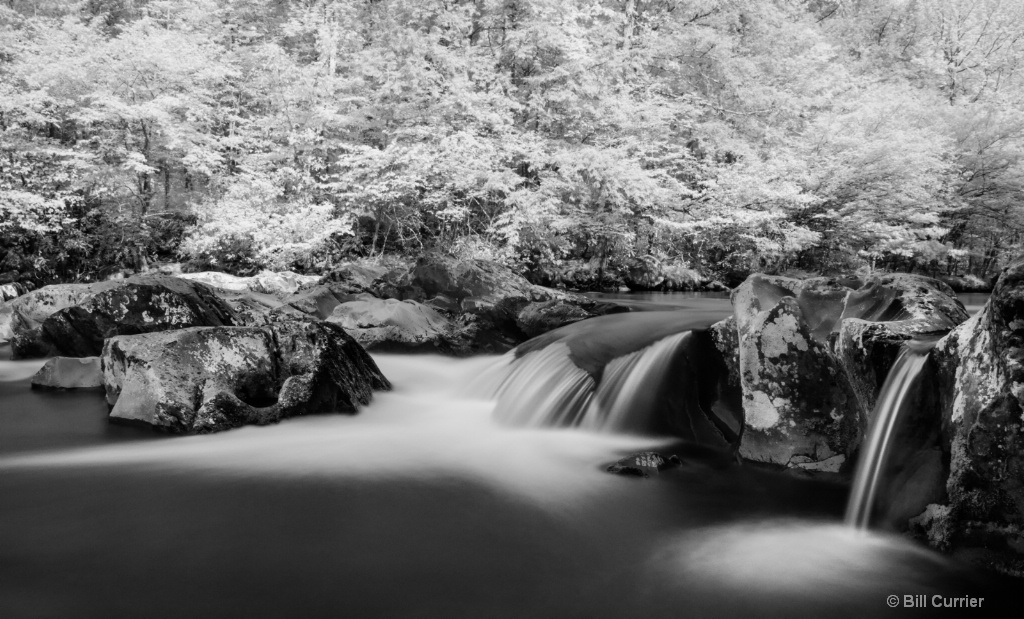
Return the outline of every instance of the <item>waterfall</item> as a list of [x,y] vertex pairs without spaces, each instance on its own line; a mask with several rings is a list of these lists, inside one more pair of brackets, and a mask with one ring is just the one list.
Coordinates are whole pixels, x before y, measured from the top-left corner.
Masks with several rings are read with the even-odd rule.
[[934,342],[921,342],[915,341],[904,346],[888,375],[877,400],[872,417],[870,433],[864,443],[854,479],[853,488],[845,516],[846,525],[862,530],[867,529],[881,481],[882,473],[888,461],[891,442],[907,397],[922,371]]
[[505,356],[493,375],[483,381],[487,394],[497,398],[496,418],[511,425],[530,426],[569,426],[598,431],[643,433],[651,428],[653,414],[659,403],[659,393],[671,370],[673,359],[683,351],[692,334],[689,330],[664,337],[646,347],[613,359],[606,364],[596,377],[574,363],[569,346],[559,341],[516,358],[513,352]]

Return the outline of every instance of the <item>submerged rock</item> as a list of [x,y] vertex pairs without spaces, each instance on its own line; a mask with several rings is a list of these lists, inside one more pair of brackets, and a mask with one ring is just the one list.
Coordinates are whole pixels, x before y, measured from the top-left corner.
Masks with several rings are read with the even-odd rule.
[[648,451],[630,455],[607,467],[607,471],[615,474],[645,477],[656,475],[665,470],[681,466],[681,460],[673,454],[667,458],[656,452]]
[[983,310],[938,342],[932,355],[938,377],[944,434],[950,437],[949,450],[948,507],[932,510],[928,523],[930,536],[938,546],[980,549],[983,557],[1004,570],[1024,573],[1024,259],[1010,265],[1002,271],[991,297]]
[[[41,326],[41,337],[57,354],[79,357],[100,355],[105,339],[117,335],[137,334],[199,326],[224,326],[236,324],[237,316],[233,309],[203,284],[162,275],[142,275],[120,280],[73,306],[64,308],[45,319]],[[18,353],[22,356],[27,356],[23,347]]]
[[48,360],[44,365],[32,378],[31,383],[33,388],[53,389],[95,389],[102,388],[104,384],[100,357],[84,357],[80,358],[56,357]]
[[341,327],[328,323],[295,322],[259,327],[188,328],[174,331],[111,337],[103,349],[104,382],[112,420],[140,422],[171,432],[184,433],[220,431],[248,424],[263,425],[296,415],[333,412],[352,412],[369,403],[373,390],[388,390],[391,386],[365,351]]

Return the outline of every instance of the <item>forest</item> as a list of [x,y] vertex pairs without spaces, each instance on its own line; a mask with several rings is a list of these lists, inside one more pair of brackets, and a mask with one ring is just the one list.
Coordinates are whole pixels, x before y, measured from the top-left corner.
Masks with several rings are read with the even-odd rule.
[[909,271],[983,289],[1024,243],[1024,75],[1024,4],[1016,0],[241,0],[1,0],[0,5],[0,280],[42,284],[94,280],[180,260],[187,270],[219,270],[246,276],[265,268],[321,274],[350,259],[403,260],[429,252],[501,262],[539,284],[578,288],[734,285],[752,272],[833,274],[863,271]]

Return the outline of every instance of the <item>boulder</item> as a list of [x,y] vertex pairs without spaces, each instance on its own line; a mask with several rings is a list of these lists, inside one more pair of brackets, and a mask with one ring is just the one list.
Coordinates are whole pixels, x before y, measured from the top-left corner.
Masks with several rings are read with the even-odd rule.
[[645,256],[631,259],[624,265],[623,274],[624,283],[631,290],[637,291],[646,290],[674,291],[687,290],[696,290],[701,288],[703,279],[698,272],[682,264],[662,261],[653,256]]
[[289,271],[274,272],[270,271],[262,271],[251,278],[249,288],[252,292],[276,295],[289,295],[298,292],[301,288],[314,285],[320,282],[321,277],[317,275],[304,275]]
[[176,275],[180,278],[199,282],[224,291],[237,292],[249,291],[273,295],[288,295],[296,293],[300,288],[318,283],[321,278],[315,275],[303,275],[289,271],[276,272],[264,270],[254,276],[246,277],[235,276],[227,273],[209,271]]
[[919,519],[935,545],[973,553],[986,563],[1017,574],[1024,573],[1024,409],[1024,259],[1006,267],[1000,274],[991,297],[983,310],[938,342],[932,354],[936,369],[944,434],[949,438],[949,477],[946,484],[948,504],[934,506]]
[[[199,326],[223,326],[236,324],[238,318],[236,313],[208,287],[200,283],[163,275],[139,275],[108,284],[113,284],[76,305],[62,309],[48,317],[41,325],[42,339],[61,355],[79,357],[100,355],[105,339],[117,335],[137,334]],[[18,352],[23,358],[28,351],[22,348]]]
[[51,356],[58,354],[48,339],[44,336],[41,328],[37,327],[29,330],[23,330],[16,333],[11,337],[10,342],[12,359],[36,359]]
[[393,352],[452,352],[454,348],[454,326],[449,320],[433,309],[418,302],[406,300],[366,298],[342,303],[336,306],[327,321],[340,325],[366,349]]
[[802,468],[825,466],[836,472],[855,447],[860,436],[860,417],[853,402],[854,397],[838,361],[825,344],[815,339],[795,298],[785,297],[765,311],[749,315],[737,312],[740,368],[745,428],[739,455],[748,460]]
[[456,316],[471,349],[487,352],[505,352],[534,336],[585,318],[629,311],[628,307],[612,303],[597,302],[585,296],[533,285],[504,265],[483,260],[461,260],[445,256],[429,255],[420,259],[412,270],[409,284],[422,292],[428,305]]
[[395,265],[389,266],[371,262],[362,261],[343,264],[333,270],[325,279],[332,283],[346,285],[349,293],[368,292],[373,294],[390,285],[394,285],[407,276],[408,268],[404,265]]
[[24,294],[26,291],[25,287],[19,283],[15,282],[13,283],[8,283],[0,285],[0,303],[8,301]]
[[0,304],[0,340],[11,340],[16,334],[29,332],[40,327],[49,316],[60,310],[80,303],[97,293],[118,286],[118,282],[107,281],[87,284],[62,284],[46,286],[22,295],[16,298]]
[[283,303],[291,308],[318,319],[328,319],[333,313],[335,308],[342,303],[350,301],[377,297],[365,292],[356,292],[349,286],[335,282],[328,282],[304,289],[283,299]]
[[443,295],[461,301],[468,299],[476,299],[478,303],[498,304],[507,299],[521,299],[528,301],[532,299],[535,287],[524,278],[514,273],[509,269],[499,264],[483,260],[463,260],[434,254],[420,258],[411,272],[411,283],[424,291],[428,298],[438,295]]
[[291,416],[317,413],[353,412],[370,401],[374,390],[390,390],[390,385],[366,352],[339,326],[328,323],[294,322],[258,327],[196,327],[164,332],[111,337],[105,344],[102,355],[106,393],[113,421],[144,423],[162,430],[178,433],[213,432],[249,424],[264,425]]
[[282,320],[300,320],[313,318],[285,303],[274,295],[250,291],[231,292],[219,290],[216,295],[227,303],[236,314],[236,324],[249,326],[256,325],[263,325]]
[[434,254],[420,258],[411,272],[410,286],[421,292],[426,299],[446,298],[458,306],[459,313],[464,314],[462,325],[474,348],[482,351],[503,352],[528,339],[517,323],[518,315],[529,302],[550,300],[553,296],[545,289],[534,286],[521,276],[499,264],[482,260],[463,260]]
[[527,337],[533,337],[593,316],[593,315],[579,306],[560,299],[548,301],[530,303],[521,310],[517,317],[517,325]]
[[[353,262],[338,267],[325,277],[322,285],[305,288],[283,301],[290,306],[323,319],[329,318],[338,304],[374,298],[419,302],[440,313],[451,322],[460,342],[448,352],[505,352],[535,335],[582,318],[629,310],[616,304],[596,302],[586,297],[533,285],[507,267],[490,261],[461,259],[438,254],[423,255],[413,266],[402,263],[382,264],[371,262]],[[531,303],[548,303],[548,305],[529,307]]]
[[252,279],[251,277],[243,277],[221,272],[211,271],[203,271],[205,272],[183,273],[176,276],[182,279],[199,282],[208,286],[225,291],[240,292],[250,290],[249,285]]
[[[908,340],[944,334],[968,318],[965,310],[945,283],[914,275],[896,274],[867,278],[814,278],[802,280],[757,274],[747,279],[733,294],[739,377],[742,388],[745,425],[740,454],[749,460],[805,469],[833,472],[848,468],[847,463],[858,447],[880,389],[901,348]],[[733,326],[722,325],[716,345],[723,346]]]
[[103,388],[103,373],[99,357],[84,357],[80,358],[56,357],[48,360],[44,365],[32,378],[31,383],[33,388],[51,389],[98,389]]

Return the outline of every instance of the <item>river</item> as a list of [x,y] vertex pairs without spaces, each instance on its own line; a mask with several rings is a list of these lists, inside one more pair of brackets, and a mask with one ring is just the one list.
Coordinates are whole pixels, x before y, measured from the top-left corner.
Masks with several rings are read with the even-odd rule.
[[1001,595],[1002,583],[902,538],[883,534],[859,534],[841,525],[849,487],[745,466],[726,468],[694,458],[674,473],[648,479],[614,476],[602,470],[610,461],[637,449],[667,448],[670,439],[589,433],[581,430],[507,428],[492,420],[493,402],[471,395],[473,382],[496,358],[453,359],[431,356],[374,355],[395,387],[356,415],[313,416],[207,436],[171,437],[107,423],[101,394],[32,392],[27,379],[42,362],[0,362],[0,617],[639,617],[662,616],[854,617],[886,615],[888,595]]

